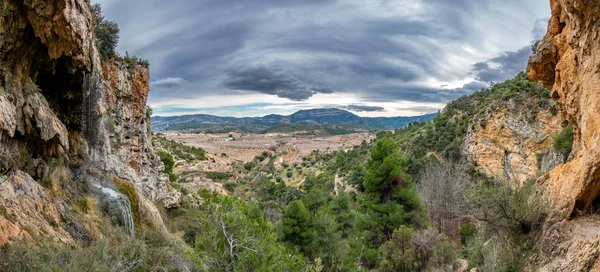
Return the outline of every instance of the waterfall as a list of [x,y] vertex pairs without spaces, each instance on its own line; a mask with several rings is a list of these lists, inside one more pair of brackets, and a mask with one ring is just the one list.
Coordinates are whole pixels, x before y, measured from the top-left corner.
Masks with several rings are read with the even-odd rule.
[[102,128],[102,117],[98,108],[99,107],[99,103],[102,99],[101,78],[98,69],[94,69],[94,71],[90,74],[85,75],[83,87],[83,98],[82,127],[83,136],[87,141],[91,149],[101,149],[103,145]]
[[99,197],[102,209],[110,217],[114,223],[118,225],[129,238],[133,237],[135,233],[134,220],[131,203],[127,196],[121,193],[115,188],[113,183],[97,177],[94,175],[88,174],[90,175],[85,175],[85,179],[89,184],[94,193]]
[[100,201],[102,211],[109,216],[115,224],[122,228],[123,232],[130,237],[134,237],[134,220],[131,203],[127,196],[119,192],[115,185],[110,178],[104,178],[115,173],[107,169],[110,169],[107,157],[110,152],[110,143],[108,135],[103,106],[106,102],[104,92],[104,88],[100,72],[101,70],[97,59],[92,58],[92,71],[85,74],[82,86],[82,101],[83,109],[81,119],[82,128],[81,135],[87,143],[88,149],[88,158],[84,167],[79,173],[81,180],[87,181],[90,189],[97,196]]

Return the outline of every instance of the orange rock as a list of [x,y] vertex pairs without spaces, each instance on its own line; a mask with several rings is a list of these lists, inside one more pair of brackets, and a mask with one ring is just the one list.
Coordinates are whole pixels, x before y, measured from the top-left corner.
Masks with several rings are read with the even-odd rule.
[[553,86],[552,95],[562,106],[569,123],[573,125],[575,135],[572,161],[555,169],[541,178],[539,183],[544,185],[553,211],[552,215],[557,219],[569,218],[575,211],[587,209],[596,198],[600,190],[600,61],[600,6],[596,0],[551,0],[552,16],[549,23],[548,32],[536,54],[530,58],[528,73],[530,80],[543,82],[546,86]]

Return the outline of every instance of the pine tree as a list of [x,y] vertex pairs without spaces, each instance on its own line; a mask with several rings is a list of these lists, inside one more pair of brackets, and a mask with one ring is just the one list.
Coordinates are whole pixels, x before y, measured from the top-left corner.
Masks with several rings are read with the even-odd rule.
[[378,197],[382,201],[390,199],[395,191],[401,183],[402,176],[405,171],[406,165],[406,161],[399,151],[397,143],[391,139],[386,137],[377,141],[376,145],[372,150],[370,159],[367,161],[366,170],[364,181],[364,187],[366,192]]
[[310,227],[310,215],[308,210],[306,209],[301,200],[294,200],[288,204],[282,220],[282,229],[283,235],[282,240],[293,246],[296,246],[305,251],[312,242],[313,236]]

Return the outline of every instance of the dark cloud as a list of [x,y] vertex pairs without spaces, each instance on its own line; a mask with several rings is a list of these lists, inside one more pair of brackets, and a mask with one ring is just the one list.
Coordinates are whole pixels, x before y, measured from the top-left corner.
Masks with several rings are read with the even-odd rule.
[[348,106],[341,107],[341,108],[352,111],[359,112],[374,112],[382,111],[386,110],[382,107],[378,106],[358,105],[346,105]]
[[504,52],[495,57],[482,62],[479,62],[473,65],[473,70],[476,80],[484,82],[500,82],[515,76],[520,72],[525,70],[529,56],[531,55],[531,45],[527,45],[519,50],[511,52]]
[[274,95],[296,101],[306,100],[317,93],[333,93],[331,89],[325,87],[308,84],[293,75],[281,70],[273,70],[262,66],[230,71],[224,84],[228,89],[239,90],[254,91],[262,93]]
[[[120,52],[128,51],[150,61],[153,81],[149,101],[167,104],[174,98],[199,98],[209,95],[228,95],[251,92],[262,93],[298,101],[308,99],[318,93],[337,93],[350,95],[359,99],[356,105],[368,105],[372,102],[410,101],[439,103],[473,91],[485,82],[506,80],[525,68],[531,39],[538,39],[545,31],[546,19],[534,20],[549,15],[547,0],[494,0],[484,1],[462,0],[379,0],[375,1],[339,0],[184,0],[172,1],[96,0],[103,6],[107,19],[117,21],[121,30]],[[477,81],[456,89],[443,89],[432,87],[432,82],[453,85],[473,78]],[[513,50],[521,46],[527,46],[513,52],[497,53],[504,50]],[[497,56],[482,62],[481,55]]]
[[425,102],[443,102],[444,100],[438,94],[439,89],[424,86],[396,85],[392,85],[384,84],[386,85],[379,86],[369,91],[362,91],[359,93],[363,100],[377,102],[388,102],[398,100],[404,101]]

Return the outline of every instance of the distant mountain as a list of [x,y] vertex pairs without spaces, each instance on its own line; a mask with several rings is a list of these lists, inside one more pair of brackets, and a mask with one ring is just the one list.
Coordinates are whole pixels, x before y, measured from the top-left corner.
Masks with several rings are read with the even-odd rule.
[[250,132],[264,132],[271,128],[281,125],[291,124],[298,125],[305,125],[297,127],[332,125],[353,125],[364,130],[367,128],[387,130],[392,129],[398,129],[416,121],[421,122],[431,120],[437,113],[408,117],[361,117],[348,111],[335,108],[329,108],[327,109],[320,109],[302,110],[287,116],[273,114],[262,117],[245,117],[241,118],[229,117],[222,117],[203,114],[165,117],[157,116],[153,117],[152,122],[153,129],[158,130],[216,129],[220,128],[235,129]]

